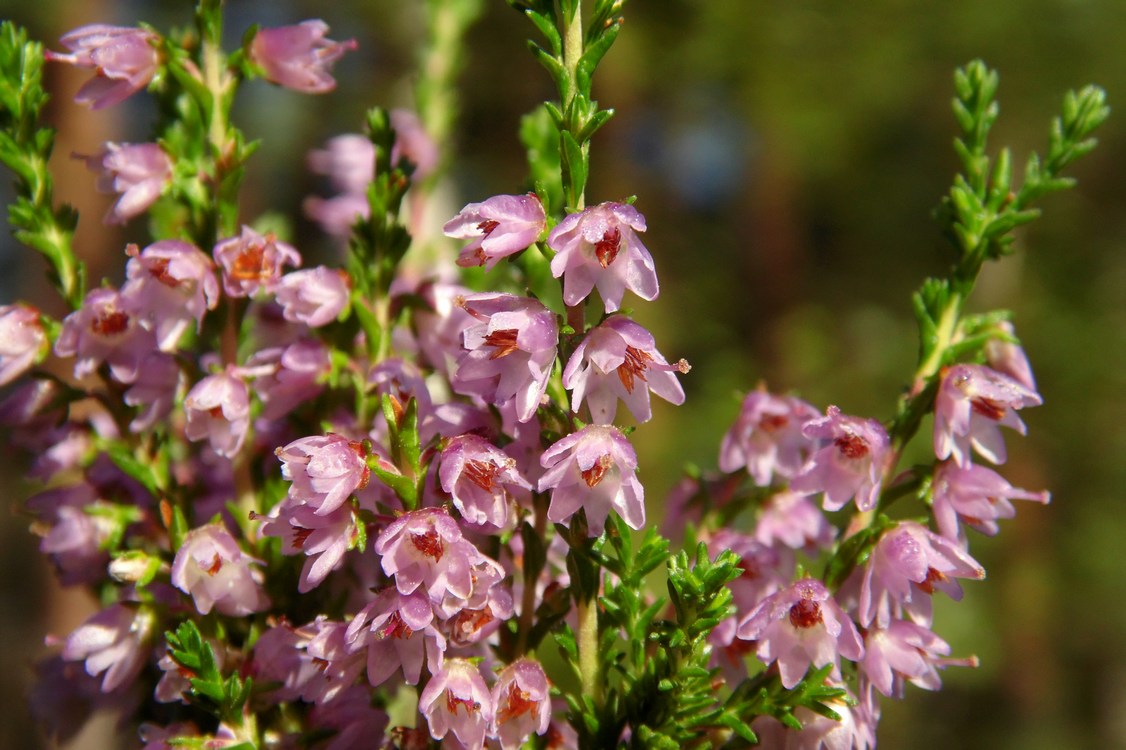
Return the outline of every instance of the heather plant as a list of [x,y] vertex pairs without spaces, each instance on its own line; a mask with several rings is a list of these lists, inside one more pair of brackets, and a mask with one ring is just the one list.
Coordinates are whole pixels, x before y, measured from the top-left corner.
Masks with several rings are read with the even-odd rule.
[[[975,665],[974,656],[952,656],[931,603],[936,592],[955,599],[986,572],[970,553],[971,531],[995,535],[1018,499],[1047,503],[1048,493],[1015,488],[1001,475],[1007,434],[1026,432],[1019,412],[1042,401],[1007,311],[971,312],[968,301],[983,265],[1014,252],[1013,229],[1036,218],[1039,199],[1071,185],[1063,170],[1095,145],[1090,134],[1109,114],[1098,88],[1067,94],[1043,156],[1030,155],[1018,184],[1007,148],[991,154],[986,139],[997,116],[997,75],[978,60],[955,72],[956,150],[963,168],[935,215],[955,251],[948,276],[926,280],[911,301],[919,332],[918,366],[882,420],[754,386],[719,443],[717,471],[690,470],[664,505],[664,534],[653,524],[633,430],[652,430],[652,396],[681,405],[689,363],[661,353],[655,336],[633,319],[630,306],[659,298],[660,227],[648,232],[642,197],[586,197],[594,138],[613,113],[592,98],[592,77],[622,29],[623,0],[509,0],[536,31],[530,48],[558,93],[518,123],[530,176],[509,195],[478,196],[441,227],[451,244],[415,239],[448,158],[440,147],[453,124],[452,68],[478,0],[427,3],[432,61],[418,78],[418,113],[371,108],[361,134],[341,134],[310,154],[310,169],[328,178],[336,195],[306,200],[305,211],[341,245],[337,264],[311,266],[269,216],[248,216],[239,204],[244,167],[257,148],[229,117],[240,88],[260,80],[304,94],[331,94],[334,62],[357,45],[330,39],[323,21],[246,30],[240,49],[224,50],[222,1],[200,0],[193,23],[179,32],[91,25],[62,37],[67,53],[48,52],[9,22],[0,29],[0,158],[15,176],[18,195],[8,214],[17,239],[43,256],[67,314],[58,320],[21,301],[0,307],[0,411],[9,444],[26,452],[34,490],[24,505],[62,584],[87,588],[103,606],[37,666],[31,706],[50,735],[66,740],[96,711],[111,712],[144,748],[581,747],[875,747],[881,700],[904,698],[907,684],[938,690],[942,668]],[[73,241],[77,214],[54,202],[48,164],[54,133],[40,124],[44,60],[92,70],[75,101],[96,110],[135,96],[153,96],[158,114],[150,143],[111,143],[87,161],[101,189],[121,194],[105,222],[148,222],[149,244],[125,248],[124,281],[90,288]]]

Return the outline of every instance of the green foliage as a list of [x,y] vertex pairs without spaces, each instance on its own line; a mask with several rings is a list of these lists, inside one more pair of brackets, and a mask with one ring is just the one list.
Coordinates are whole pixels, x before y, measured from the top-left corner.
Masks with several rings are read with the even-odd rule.
[[219,721],[237,726],[243,724],[242,713],[254,684],[251,677],[242,678],[237,673],[224,678],[218,667],[213,649],[203,637],[197,625],[189,620],[181,623],[175,632],[170,631],[165,633],[170,656],[182,670],[186,670],[190,687],[187,693],[190,702],[215,716]]

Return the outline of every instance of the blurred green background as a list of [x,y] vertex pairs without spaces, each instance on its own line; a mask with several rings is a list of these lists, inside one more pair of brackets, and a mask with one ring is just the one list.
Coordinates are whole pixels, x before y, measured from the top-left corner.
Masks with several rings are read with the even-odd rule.
[[[1012,145],[1019,166],[1031,148],[1042,150],[1064,91],[1093,81],[1105,87],[1116,113],[1100,133],[1101,146],[1072,170],[1080,186],[1043,202],[1044,217],[1019,234],[1017,255],[985,272],[972,302],[974,309],[1011,308],[1046,404],[1025,414],[1030,436],[1011,437],[1006,476],[1017,486],[1054,492],[1050,507],[1025,506],[996,539],[973,536],[971,550],[990,572],[984,583],[969,584],[962,604],[940,603],[935,628],[962,655],[978,653],[982,667],[947,671],[941,693],[909,688],[906,702],[884,701],[881,748],[1126,748],[1126,514],[1122,510],[1126,471],[1126,229],[1123,195],[1126,1],[1116,0],[921,1],[895,0],[629,0],[624,31],[596,75],[595,96],[619,112],[593,142],[590,202],[636,196],[663,285],[659,301],[635,306],[638,319],[653,328],[665,355],[691,361],[686,408],[663,408],[635,435],[653,516],[685,460],[712,468],[720,436],[738,412],[738,396],[764,379],[773,390],[795,390],[815,404],[886,419],[914,364],[915,342],[908,297],[925,275],[942,273],[953,257],[929,216],[958,168],[950,144],[956,128],[949,112],[954,67],[978,56],[1001,72],[1001,115],[992,143]],[[233,0],[229,4],[232,44],[251,22],[275,25],[324,16],[337,39],[357,37],[361,49],[340,62],[337,92],[314,99],[256,84],[248,87],[236,113],[245,131],[266,140],[248,175],[246,218],[268,209],[291,216],[302,251],[329,245],[301,213],[301,200],[316,188],[298,155],[336,133],[359,130],[364,110],[374,104],[409,107],[423,17],[421,0],[339,0],[333,3]],[[450,215],[468,201],[523,188],[523,155],[515,133],[519,116],[553,93],[524,46],[531,27],[501,0],[486,0],[484,16],[471,30],[461,81],[462,120],[453,143],[455,165],[443,191]],[[62,635],[84,617],[81,597],[55,590],[12,491],[0,521],[0,644],[0,748],[38,747],[23,701],[29,665],[47,631]],[[111,199],[92,194],[93,176],[66,155],[93,152],[102,140],[146,140],[151,113],[142,95],[116,108],[91,114],[69,101],[85,75],[51,65],[51,122],[59,128],[59,195],[84,211],[77,246],[97,277],[121,278],[120,249],[144,228],[106,229],[98,221]],[[0,11],[55,48],[59,34],[84,23],[149,21],[161,29],[190,22],[190,1],[0,0]],[[2,300],[48,298],[41,266],[6,235],[0,238]]]

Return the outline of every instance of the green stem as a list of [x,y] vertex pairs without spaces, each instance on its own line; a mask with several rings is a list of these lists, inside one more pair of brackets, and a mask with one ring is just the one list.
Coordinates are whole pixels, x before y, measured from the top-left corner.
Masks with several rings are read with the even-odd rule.
[[[578,66],[584,51],[584,43],[581,2],[576,0],[573,15],[569,20],[565,19],[563,59],[564,67],[567,73],[566,88],[561,94],[564,114],[571,111],[574,100],[578,94]],[[576,186],[572,173],[572,169],[567,166],[567,159],[564,157],[563,182],[564,191],[569,200],[569,208],[575,212],[582,211],[585,206],[585,190],[580,186]],[[571,132],[580,146],[584,168],[589,162],[589,141],[583,141],[577,132]],[[577,128],[573,113],[567,126],[571,129]],[[566,151],[565,147],[561,144],[561,150]],[[575,329],[582,332],[581,326]]]
[[597,597],[591,599],[579,602],[577,607],[578,631],[578,644],[580,678],[583,694],[590,697],[596,706],[601,702],[601,685],[598,647],[599,637]]

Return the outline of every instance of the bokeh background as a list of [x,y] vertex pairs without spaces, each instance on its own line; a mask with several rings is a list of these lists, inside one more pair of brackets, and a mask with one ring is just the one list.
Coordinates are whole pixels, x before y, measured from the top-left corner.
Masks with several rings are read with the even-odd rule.
[[[1120,178],[1125,160],[1126,4],[1119,0],[914,0],[629,0],[623,33],[596,75],[595,96],[619,112],[593,142],[591,202],[637,195],[663,286],[659,302],[635,308],[668,356],[690,359],[686,408],[663,408],[635,435],[653,516],[685,461],[713,468],[720,435],[737,413],[739,395],[764,380],[774,390],[795,390],[814,403],[886,419],[914,364],[915,342],[908,297],[925,275],[942,273],[953,257],[929,216],[958,168],[952,151],[951,70],[977,56],[1001,71],[1001,116],[992,142],[1012,145],[1019,166],[1030,149],[1044,150],[1048,125],[1065,91],[1093,81],[1105,87],[1115,113],[1100,134],[1101,146],[1073,170],[1079,188],[1043,201],[1044,217],[1019,234],[1017,255],[985,272],[972,303],[975,309],[1012,308],[1046,405],[1026,413],[1030,436],[1011,439],[1006,475],[1017,486],[1052,489],[1052,505],[1024,507],[995,540],[974,536],[972,551],[990,572],[986,582],[968,585],[964,602],[939,606],[935,628],[961,654],[977,653],[981,668],[949,670],[939,694],[910,688],[905,702],[884,701],[881,748],[1126,748],[1126,585],[1126,222]],[[290,217],[303,252],[330,247],[301,211],[301,200],[317,188],[299,156],[332,135],[357,129],[371,104],[410,107],[423,23],[423,0],[230,1],[232,45],[253,21],[273,26],[323,16],[337,39],[355,36],[361,47],[336,67],[340,86],[332,95],[311,99],[259,83],[246,87],[235,114],[246,133],[266,139],[249,172],[243,210],[249,220],[269,209]],[[516,129],[519,117],[553,92],[524,46],[531,27],[501,0],[485,0],[485,13],[472,29],[460,81],[461,121],[448,146],[456,161],[441,190],[449,216],[469,200],[521,189],[525,171]],[[0,748],[45,747],[26,716],[23,693],[44,633],[66,634],[92,606],[79,593],[58,591],[18,510],[20,476],[8,476],[0,533]],[[112,199],[93,193],[93,176],[68,154],[95,152],[103,140],[146,141],[152,113],[142,94],[115,108],[91,114],[70,100],[86,75],[49,65],[50,120],[61,132],[55,163],[59,196],[83,211],[77,246],[97,278],[120,280],[124,242],[144,238],[141,222],[116,230],[98,222]],[[0,0],[0,15],[26,25],[51,47],[63,32],[85,23],[150,21],[160,29],[190,23],[190,1]],[[51,310],[42,265],[5,235],[0,238],[0,300],[30,299]],[[104,733],[83,735],[72,747],[106,748]]]

